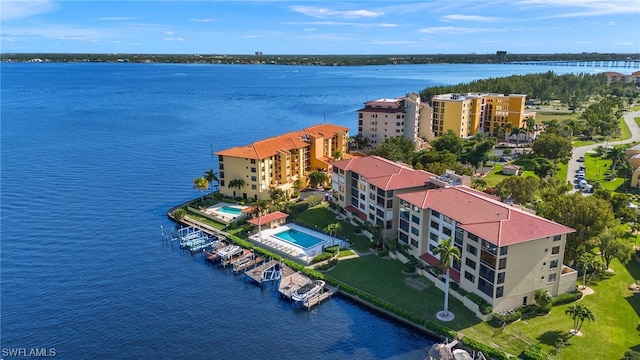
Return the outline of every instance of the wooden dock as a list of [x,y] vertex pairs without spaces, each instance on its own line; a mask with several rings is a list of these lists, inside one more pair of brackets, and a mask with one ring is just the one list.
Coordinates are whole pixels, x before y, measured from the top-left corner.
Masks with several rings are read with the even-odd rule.
[[281,265],[279,261],[271,260],[265,263],[245,272],[246,277],[247,277],[258,283],[262,286],[267,282],[280,280],[283,270],[282,271],[283,266]]
[[[309,278],[297,272],[293,272],[293,270],[287,267],[284,268],[290,270],[291,274],[283,275],[278,290],[281,296],[291,300],[294,292],[298,289],[311,281]],[[337,290],[330,288],[325,285],[325,286],[319,293],[300,303],[300,304],[308,309],[319,304],[323,301],[330,298]]]
[[236,261],[233,265],[233,270],[236,274],[245,270],[248,270],[259,264],[261,264],[264,260],[261,256],[255,257],[255,254],[251,253],[251,259],[248,261],[244,262],[240,262]]

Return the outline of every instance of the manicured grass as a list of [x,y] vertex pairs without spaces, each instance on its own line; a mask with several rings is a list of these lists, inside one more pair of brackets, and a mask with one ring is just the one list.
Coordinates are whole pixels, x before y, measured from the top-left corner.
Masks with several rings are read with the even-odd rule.
[[[571,360],[594,358],[609,359],[620,359],[626,350],[635,346],[638,351],[638,329],[640,317],[640,294],[634,294],[628,288],[636,279],[640,279],[640,263],[634,260],[625,267],[619,261],[615,260],[610,267],[615,271],[610,278],[592,282],[589,286],[594,289],[595,294],[584,297],[581,301],[596,315],[596,321],[592,323],[585,322],[581,330],[585,335],[581,337],[571,337],[566,347],[560,351],[556,358]],[[521,332],[527,336],[540,342],[544,351],[549,352],[553,349],[555,341],[561,336],[566,336],[568,330],[572,328],[573,322],[564,312],[570,304],[554,307],[550,315],[534,318],[524,321],[520,321],[507,326],[506,330],[517,333]]]
[[343,257],[351,256],[356,254],[353,250],[345,249],[344,250],[340,250],[337,256],[338,258]]
[[295,219],[300,220],[308,224],[313,224],[317,225],[317,231],[322,232],[329,224],[336,223],[340,223],[339,235],[343,238],[349,239],[352,248],[359,252],[368,252],[370,240],[366,236],[355,233],[356,226],[342,220],[336,219],[336,215],[327,208],[329,204],[321,204],[315,207],[314,207],[295,215]]
[[610,173],[610,169],[612,162],[611,160],[602,158],[594,153],[587,153],[584,164],[586,171],[586,175],[585,177],[588,182],[599,181],[603,189],[607,189],[611,191],[616,191],[618,187],[624,183],[625,179],[618,177],[611,181],[605,179]]
[[[514,175],[503,175],[502,170],[503,165],[496,164],[492,170],[483,178],[487,183],[488,186],[495,186],[503,180]],[[522,167],[521,171],[523,176],[532,176],[537,178],[533,171],[533,162],[529,159],[517,159],[511,163]]]
[[[381,258],[376,255],[368,255],[362,257],[341,261],[328,275],[397,306],[430,320],[440,322],[435,316],[437,312],[443,310],[444,293],[437,288],[434,284],[424,277],[416,274],[402,274],[402,263],[396,260]],[[452,322],[441,323],[450,328],[457,329],[469,327],[477,324],[481,321],[457,299],[449,297],[449,308],[456,316]],[[416,283],[422,289],[409,285],[411,283]]]

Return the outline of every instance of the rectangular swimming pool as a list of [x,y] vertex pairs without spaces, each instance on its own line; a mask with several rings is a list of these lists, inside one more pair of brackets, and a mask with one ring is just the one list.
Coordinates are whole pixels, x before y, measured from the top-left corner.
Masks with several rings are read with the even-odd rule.
[[280,240],[293,244],[304,249],[308,249],[321,244],[325,241],[316,237],[300,231],[293,229],[289,229],[282,232],[272,235]]
[[220,213],[221,212],[233,215],[241,215],[242,213],[242,209],[234,207],[228,206],[224,206],[219,209]]

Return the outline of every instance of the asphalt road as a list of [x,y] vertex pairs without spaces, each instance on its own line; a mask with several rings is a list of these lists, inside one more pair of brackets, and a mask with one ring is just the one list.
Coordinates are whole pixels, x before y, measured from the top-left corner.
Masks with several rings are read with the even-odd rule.
[[[577,147],[573,148],[572,158],[569,160],[567,174],[567,181],[573,184],[574,182],[576,172],[582,163],[576,161],[582,156],[586,156],[586,153],[592,151],[599,146],[605,146],[605,142]],[[640,111],[632,111],[624,114],[624,119],[631,132],[631,138],[625,140],[613,142],[609,142],[609,145],[613,146],[638,141],[640,141],[640,128],[633,119],[636,117],[640,117]],[[579,190],[574,187],[574,192]]]

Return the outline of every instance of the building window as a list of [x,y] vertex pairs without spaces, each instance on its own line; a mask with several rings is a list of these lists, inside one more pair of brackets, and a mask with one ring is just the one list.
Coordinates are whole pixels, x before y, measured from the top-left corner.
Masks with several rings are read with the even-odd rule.
[[560,241],[561,239],[561,235],[556,235],[553,237],[553,241]]
[[418,216],[412,215],[411,217],[411,221],[414,223],[419,225],[420,223],[420,218]]
[[495,270],[492,269],[488,267],[481,263],[480,266],[479,276],[493,283],[495,279]]
[[554,273],[555,274],[550,274],[548,278],[548,282],[555,282],[556,280],[556,274]]
[[400,232],[398,234],[398,239],[403,242],[406,243],[408,242],[408,235],[404,233]]
[[257,171],[258,170],[254,167],[252,167],[251,170],[252,173],[256,173]]
[[465,264],[469,267],[475,270],[476,268],[476,262],[470,259],[471,258],[466,258],[465,260]]
[[440,213],[436,212],[438,211],[432,210],[431,211],[431,216],[438,218],[440,217]]
[[220,177],[219,175],[220,179],[223,179],[225,177],[225,173],[224,172],[220,172]]
[[256,162],[256,160],[255,159],[251,159],[250,162],[251,164],[255,164]]
[[467,271],[465,271],[464,276],[464,278],[468,280],[473,283],[475,283],[475,276]]
[[435,221],[432,220],[430,223],[430,227],[437,230],[439,229],[439,223]]
[[508,251],[508,246],[504,246],[500,248],[500,254],[501,256],[506,255],[507,255]]
[[412,226],[411,229],[411,233],[414,235],[419,236],[419,230],[416,228]]
[[504,290],[503,286],[501,286],[496,288],[496,293],[495,297],[497,298],[501,298],[503,296],[503,292]]
[[559,254],[560,247],[558,246],[556,246],[552,248],[552,255],[556,255]]
[[443,233],[449,237],[451,237],[452,231],[452,230],[448,228],[443,226],[442,231]]
[[478,285],[478,289],[490,297],[493,298],[493,284],[489,282],[488,282],[481,278],[479,278]]
[[477,248],[473,246],[472,246],[469,244],[467,244],[467,252],[473,255],[477,255]]
[[501,270],[506,268],[507,258],[500,258],[498,264],[498,269]]
[[253,184],[251,186],[252,190],[257,190],[257,185]]
[[402,219],[400,219],[399,226],[400,229],[406,232],[410,231],[409,230],[409,223],[406,221]]
[[468,233],[468,237],[469,239],[474,241],[477,242],[478,240],[478,236],[474,234],[470,233]]
[[219,164],[219,169],[222,170],[224,170],[224,164],[222,163]]
[[497,283],[500,284],[504,283],[505,279],[505,272],[502,272],[497,274]]
[[251,181],[257,181],[257,177],[255,176],[251,176]]
[[418,241],[413,239],[411,239],[411,245],[416,248],[418,248]]
[[392,229],[393,225],[393,222],[391,221],[386,221],[385,225],[385,229]]
[[553,269],[558,267],[558,260],[552,260],[550,263],[550,269]]
[[224,187],[225,185],[225,180],[220,180],[219,183],[221,187]]
[[430,232],[429,234],[429,238],[435,242],[438,242],[439,240],[439,238],[437,234]]

